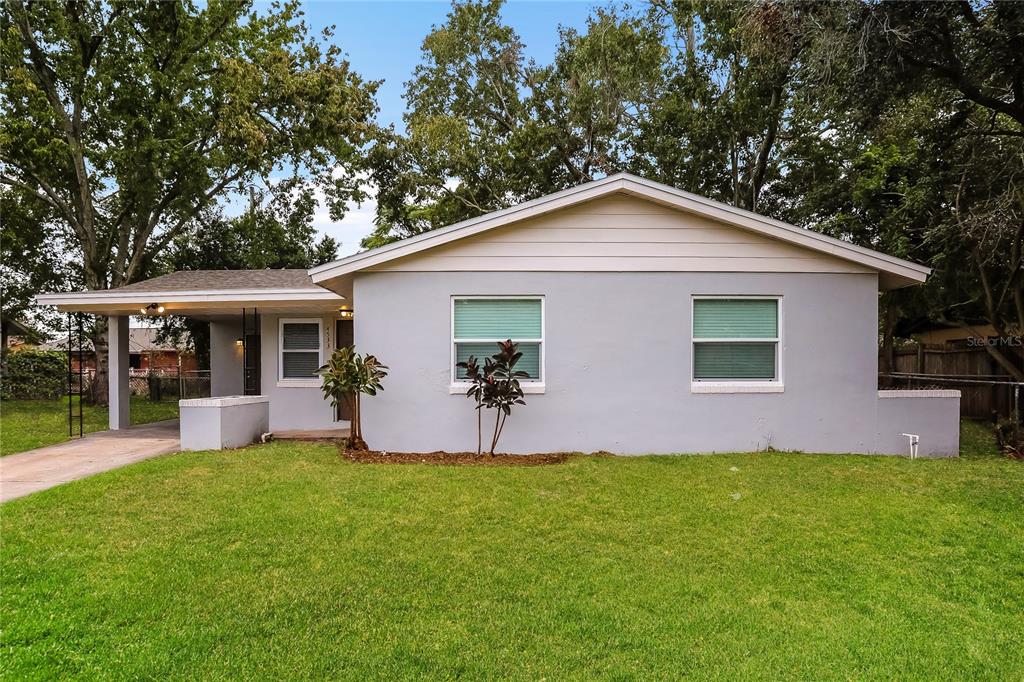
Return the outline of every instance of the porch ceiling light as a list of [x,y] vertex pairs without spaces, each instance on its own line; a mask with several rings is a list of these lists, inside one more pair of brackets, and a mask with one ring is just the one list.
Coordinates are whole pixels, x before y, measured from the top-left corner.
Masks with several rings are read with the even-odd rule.
[[343,306],[338,309],[339,315],[343,320],[350,320],[354,318],[354,310],[347,306]]
[[163,314],[165,307],[157,303],[152,303],[144,308],[140,309],[141,315],[156,315]]

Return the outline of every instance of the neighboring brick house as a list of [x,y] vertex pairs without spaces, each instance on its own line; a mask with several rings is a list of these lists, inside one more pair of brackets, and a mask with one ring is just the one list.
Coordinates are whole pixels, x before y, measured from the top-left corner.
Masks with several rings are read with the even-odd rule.
[[[194,353],[182,350],[167,342],[157,342],[157,335],[159,330],[155,328],[130,328],[129,333],[129,369],[140,371],[177,372],[180,364],[181,371],[190,372],[199,369]],[[83,365],[86,370],[95,370],[95,355],[93,351],[91,341],[86,340],[83,349]],[[53,341],[41,344],[37,347],[43,350],[65,351],[67,346],[67,336]],[[78,356],[77,349],[72,347],[72,369],[78,371]]]

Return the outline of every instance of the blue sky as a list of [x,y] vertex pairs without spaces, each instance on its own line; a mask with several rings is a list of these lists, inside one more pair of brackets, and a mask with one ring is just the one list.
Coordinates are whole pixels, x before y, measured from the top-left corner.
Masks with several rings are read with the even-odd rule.
[[[353,69],[367,80],[384,80],[378,92],[379,121],[384,124],[393,123],[402,130],[404,82],[408,80],[419,61],[421,43],[432,27],[443,23],[451,6],[449,2],[333,1],[322,0],[302,3],[305,19],[313,33],[318,33],[326,26],[335,25],[335,42],[347,54]],[[557,47],[559,25],[582,28],[592,8],[606,3],[586,0],[547,2],[514,0],[505,5],[502,12],[504,20],[515,29],[524,43],[526,56],[541,62],[551,61]],[[347,255],[359,250],[359,241],[371,231],[375,205],[369,201],[359,208],[353,207],[341,223],[332,222],[324,209],[317,213],[315,224],[322,233],[329,234],[342,243],[338,255]],[[270,3],[258,3],[257,8],[262,9]]]

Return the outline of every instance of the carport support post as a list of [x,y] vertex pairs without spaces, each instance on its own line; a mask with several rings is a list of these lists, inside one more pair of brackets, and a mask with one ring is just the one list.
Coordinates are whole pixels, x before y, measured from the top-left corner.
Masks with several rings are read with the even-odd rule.
[[129,316],[108,316],[108,348],[109,360],[108,365],[109,395],[109,428],[114,431],[128,428],[130,424],[129,352]]

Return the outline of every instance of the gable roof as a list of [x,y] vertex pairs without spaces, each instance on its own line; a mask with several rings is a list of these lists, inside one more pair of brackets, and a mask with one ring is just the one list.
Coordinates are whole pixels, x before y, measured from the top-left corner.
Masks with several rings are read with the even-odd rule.
[[924,282],[931,270],[927,267],[718,202],[659,183],[623,173],[587,183],[384,246],[357,254],[308,270],[313,283],[329,287],[332,280],[343,278],[353,273],[507,225],[617,193],[627,194],[769,237],[777,240],[864,266],[879,272],[881,286],[887,290]]

